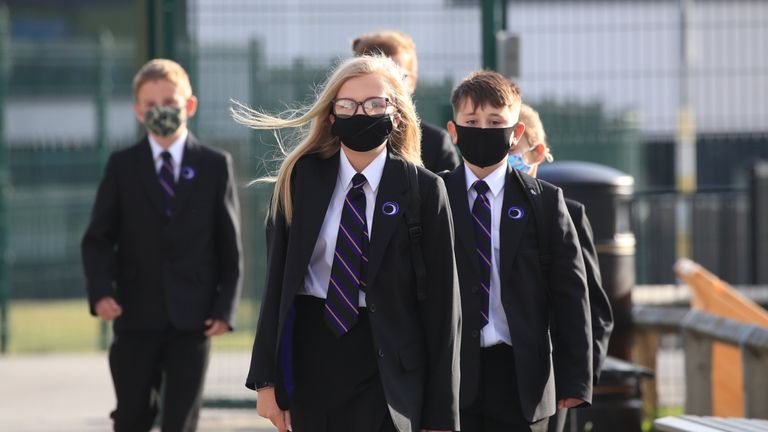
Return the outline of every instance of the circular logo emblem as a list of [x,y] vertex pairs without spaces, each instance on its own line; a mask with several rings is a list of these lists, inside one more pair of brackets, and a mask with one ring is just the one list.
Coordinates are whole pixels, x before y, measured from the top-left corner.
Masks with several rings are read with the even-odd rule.
[[507,214],[509,218],[516,220],[522,219],[525,214],[525,211],[520,207],[518,206],[514,206],[509,208]]
[[195,173],[194,169],[188,166],[183,166],[180,173],[182,178],[186,180],[190,180],[194,178],[195,177]]
[[382,206],[382,213],[383,213],[388,216],[393,216],[399,213],[399,205],[395,202],[385,202]]

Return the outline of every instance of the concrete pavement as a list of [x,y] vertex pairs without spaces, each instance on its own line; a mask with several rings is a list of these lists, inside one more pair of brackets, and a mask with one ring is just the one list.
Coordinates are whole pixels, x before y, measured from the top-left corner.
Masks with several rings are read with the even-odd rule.
[[[109,372],[106,353],[68,354],[0,356],[0,432],[106,432],[111,430],[110,412],[114,409],[115,399]],[[249,361],[249,353],[212,353],[206,384],[205,398],[217,399],[253,399],[255,405],[255,393],[244,388],[243,384]],[[275,431],[269,421],[258,416],[255,409],[217,409],[203,408],[198,431],[203,432],[254,432]]]

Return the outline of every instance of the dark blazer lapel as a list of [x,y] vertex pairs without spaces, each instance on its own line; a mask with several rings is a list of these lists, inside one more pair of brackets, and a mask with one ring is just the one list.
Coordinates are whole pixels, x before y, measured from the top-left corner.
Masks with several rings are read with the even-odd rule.
[[147,137],[145,136],[143,140],[139,145],[135,161],[137,167],[137,171],[150,200],[161,215],[165,217],[164,204],[164,198],[159,181],[154,160],[153,161],[152,151]]
[[[510,267],[515,259],[519,245],[529,221],[535,218],[534,210],[525,192],[524,185],[517,171],[507,165],[507,172],[505,180],[504,195],[501,212],[500,229],[500,277],[503,283]],[[534,222],[531,229],[537,229]]]
[[293,185],[295,191],[292,197],[293,202],[293,216],[290,228],[292,245],[289,245],[289,250],[298,250],[297,254],[288,257],[286,264],[285,289],[297,290],[306,275],[306,271],[336,185],[340,161],[338,153],[327,159],[322,159],[318,156],[310,156],[301,166],[302,173],[297,173],[294,179],[298,184]]
[[466,250],[478,275],[480,274],[480,265],[476,248],[476,243],[473,223],[471,219],[471,211],[469,207],[466,183],[465,167],[462,162],[446,179],[446,186],[452,208],[455,234],[459,241]]
[[[366,283],[370,287],[375,278],[387,249],[390,239],[404,218],[403,214],[408,208],[408,194],[407,173],[404,161],[390,152],[389,150],[387,156],[377,194],[373,215],[373,221],[368,254],[368,265],[366,269]],[[395,214],[389,215],[384,213],[384,203],[394,203],[399,209]],[[390,214],[393,207],[388,205],[387,209]]]
[[201,163],[201,148],[199,143],[195,137],[190,133],[185,144],[179,176],[176,185],[176,197],[173,201],[173,215],[179,214],[183,208],[183,206],[193,189],[202,168]]

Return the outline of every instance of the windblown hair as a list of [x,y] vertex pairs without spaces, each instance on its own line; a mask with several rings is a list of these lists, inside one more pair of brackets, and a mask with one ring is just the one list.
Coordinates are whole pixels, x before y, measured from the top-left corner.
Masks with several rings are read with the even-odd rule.
[[166,80],[176,85],[181,95],[187,98],[191,97],[193,93],[188,75],[181,65],[171,60],[165,59],[153,59],[143,65],[134,77],[132,85],[135,98],[138,94],[140,87],[148,82],[162,80]]
[[299,159],[306,155],[317,154],[323,158],[330,158],[340,150],[340,139],[331,134],[331,124],[329,120],[333,100],[344,83],[353,78],[375,73],[383,78],[388,87],[387,96],[396,108],[395,116],[399,119],[399,123],[388,138],[387,145],[390,152],[414,164],[421,165],[420,147],[421,135],[418,118],[411,98],[400,78],[401,72],[392,60],[381,55],[350,58],[340,63],[319,90],[315,102],[309,106],[284,112],[275,116],[252,109],[236,102],[231,110],[234,120],[253,129],[271,129],[296,128],[309,125],[308,129],[299,134],[298,144],[293,147],[286,145],[278,138],[278,145],[284,157],[276,176],[260,178],[256,181],[275,182],[275,190],[272,197],[269,216],[273,221],[279,212],[283,213],[289,225],[292,219],[291,175]]
[[552,162],[554,159],[549,146],[546,140],[546,134],[538,112],[528,105],[522,103],[519,117],[519,121],[525,125],[524,135],[532,148],[539,144],[544,145],[545,151],[544,157],[547,162]]

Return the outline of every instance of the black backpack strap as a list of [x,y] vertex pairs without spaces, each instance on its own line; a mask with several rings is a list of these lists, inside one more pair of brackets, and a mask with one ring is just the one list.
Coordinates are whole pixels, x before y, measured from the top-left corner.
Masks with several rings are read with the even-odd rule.
[[[549,237],[549,231],[544,220],[546,215],[543,203],[543,187],[540,180],[529,175],[518,174],[522,182],[527,196],[532,205],[534,212],[534,219],[536,224],[537,238],[540,250],[545,251],[545,254],[551,256],[551,245]],[[547,269],[549,262],[542,262],[542,268]]]
[[417,166],[407,161],[404,165],[406,172],[406,177],[408,181],[409,201],[405,215],[411,247],[411,252],[412,264],[416,275],[417,291],[417,297],[420,302],[426,300],[426,269],[421,246],[422,230],[420,215],[420,209],[421,201]]

